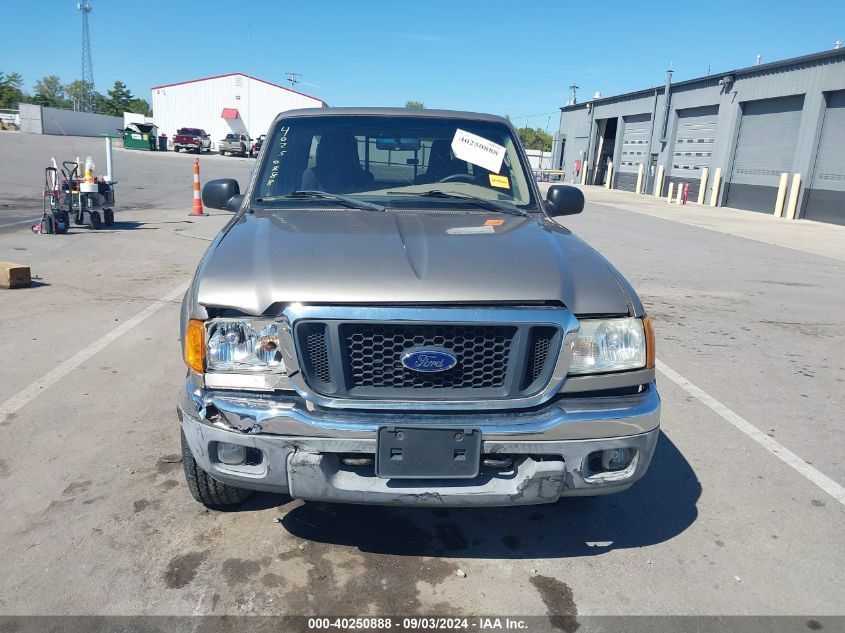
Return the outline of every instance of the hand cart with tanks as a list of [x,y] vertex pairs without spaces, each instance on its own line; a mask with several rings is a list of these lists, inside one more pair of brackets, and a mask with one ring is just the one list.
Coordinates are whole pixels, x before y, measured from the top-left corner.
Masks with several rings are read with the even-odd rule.
[[[74,161],[63,161],[61,170],[54,166],[45,168],[45,185],[43,199],[43,213],[40,222],[32,228],[34,232],[51,234],[66,233],[70,227],[71,222],[76,225],[86,225],[96,231],[105,226],[112,226],[114,222],[114,214],[112,206],[114,202],[114,184],[101,181],[86,182],[79,174],[79,164]],[[96,209],[102,209],[102,214]]]

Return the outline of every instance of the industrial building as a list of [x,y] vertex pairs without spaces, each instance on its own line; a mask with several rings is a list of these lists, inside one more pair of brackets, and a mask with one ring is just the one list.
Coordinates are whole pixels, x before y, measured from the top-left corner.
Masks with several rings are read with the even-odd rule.
[[211,135],[212,149],[216,149],[217,142],[230,132],[245,133],[254,138],[266,133],[275,116],[286,110],[327,106],[322,100],[267,81],[239,73],[223,75],[158,86],[151,88],[153,118],[160,132],[172,138],[177,129],[185,127],[201,128]]
[[837,48],[829,51],[720,73],[675,83],[669,70],[665,84],[618,96],[600,97],[584,103],[570,103],[561,108],[560,131],[555,137],[552,165],[566,172],[565,179],[588,184],[609,184],[613,188],[660,196],[686,189],[690,201],[767,213],[786,218],[803,218],[845,225],[845,49]]

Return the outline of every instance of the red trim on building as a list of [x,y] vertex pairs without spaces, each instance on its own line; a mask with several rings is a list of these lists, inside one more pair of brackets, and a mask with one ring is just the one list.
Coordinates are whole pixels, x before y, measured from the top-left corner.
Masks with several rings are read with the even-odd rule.
[[236,119],[240,118],[238,110],[234,108],[223,108],[221,116],[224,119]]
[[151,90],[155,90],[164,88],[210,80],[234,76],[242,76],[257,81],[303,96],[319,101],[323,106],[327,106],[326,102],[318,98],[265,80],[242,73],[230,73],[226,74],[167,84],[152,87]]

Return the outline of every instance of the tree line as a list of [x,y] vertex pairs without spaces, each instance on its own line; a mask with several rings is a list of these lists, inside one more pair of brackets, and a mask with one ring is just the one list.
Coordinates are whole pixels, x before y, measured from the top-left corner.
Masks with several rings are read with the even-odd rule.
[[[525,148],[532,150],[551,151],[553,144],[553,137],[541,128],[532,128],[525,126],[517,130],[519,136]],[[405,106],[408,109],[425,109],[424,103],[416,100],[407,100]],[[509,121],[511,117],[506,117]]]
[[526,126],[518,129],[517,131],[525,148],[532,150],[551,151],[553,143],[553,137],[541,128],[531,128]]
[[32,96],[23,90],[23,77],[19,73],[13,72],[6,74],[0,70],[0,109],[17,109],[21,103],[30,103],[44,106],[75,110],[84,109],[86,104],[91,103],[91,112],[121,117],[125,111],[151,116],[152,112],[149,104],[145,99],[136,97],[132,93],[122,81],[115,81],[114,86],[104,95],[95,91],[90,83],[78,80],[63,84],[58,76],[52,75],[44,76],[35,83]]

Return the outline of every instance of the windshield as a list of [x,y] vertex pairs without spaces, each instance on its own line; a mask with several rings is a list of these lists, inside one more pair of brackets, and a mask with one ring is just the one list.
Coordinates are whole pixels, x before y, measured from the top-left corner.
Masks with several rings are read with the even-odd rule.
[[473,204],[473,198],[531,209],[535,205],[526,174],[517,151],[517,142],[506,125],[496,122],[409,116],[382,116],[323,115],[282,120],[273,131],[267,146],[253,200],[254,206],[277,207],[293,193],[302,191],[330,193],[378,203],[387,207],[410,206],[441,207]]

